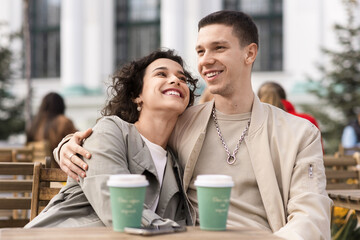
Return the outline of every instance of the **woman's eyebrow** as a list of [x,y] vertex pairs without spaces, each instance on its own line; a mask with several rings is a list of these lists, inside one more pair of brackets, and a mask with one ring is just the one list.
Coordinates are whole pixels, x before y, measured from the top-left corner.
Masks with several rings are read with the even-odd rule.
[[[154,72],[158,70],[168,70],[168,68],[166,67],[159,67],[155,68],[152,72]],[[180,74],[184,75],[186,74],[182,71],[180,70],[176,71]]]
[[154,72],[158,70],[168,70],[168,68],[166,67],[159,67],[155,68],[152,72]]

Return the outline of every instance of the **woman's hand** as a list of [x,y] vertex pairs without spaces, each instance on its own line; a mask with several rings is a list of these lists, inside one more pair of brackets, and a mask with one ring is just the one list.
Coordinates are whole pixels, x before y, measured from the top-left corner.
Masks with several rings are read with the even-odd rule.
[[61,147],[60,152],[60,161],[59,159],[61,169],[69,176],[78,182],[79,180],[78,176],[85,177],[88,166],[83,160],[78,157],[78,155],[82,156],[90,160],[91,154],[81,146],[84,139],[90,136],[92,132],[91,127],[85,131],[81,132],[77,132],[72,136],[70,140]]

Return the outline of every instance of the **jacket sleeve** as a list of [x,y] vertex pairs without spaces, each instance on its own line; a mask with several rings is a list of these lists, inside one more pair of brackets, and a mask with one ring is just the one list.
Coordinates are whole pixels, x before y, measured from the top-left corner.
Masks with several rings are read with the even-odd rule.
[[[89,159],[84,159],[88,165],[87,176],[84,178],[80,178],[80,185],[89,202],[100,219],[107,226],[112,226],[112,218],[109,189],[107,185],[107,181],[110,175],[115,174],[130,174],[133,172],[129,169],[128,158],[128,140],[126,136],[128,133],[123,133],[122,122],[116,121],[112,118],[104,118],[94,127],[92,135],[84,141],[84,148],[91,152],[93,158]],[[162,226],[166,224],[172,226],[177,224],[172,221],[163,219],[155,213],[148,209],[144,203],[145,210],[143,211],[142,224],[146,226],[149,225],[157,225]]]
[[92,135],[84,141],[83,147],[89,151],[92,155],[91,159],[83,159],[88,165],[87,176],[84,178],[79,177],[80,181],[79,183],[89,202],[103,223],[107,226],[112,226],[112,220],[109,188],[108,190],[107,181],[110,175],[115,174],[130,174],[127,162],[127,150],[125,142],[123,138],[123,133],[121,127],[110,118],[106,118],[99,121],[93,129]]
[[289,197],[286,208],[287,214],[287,223],[274,234],[285,239],[297,240],[315,239],[330,239],[330,218],[332,202],[326,192],[326,178],[322,152],[320,132],[313,127],[303,134],[302,146],[300,146],[290,180],[290,186]]
[[74,134],[69,134],[67,135],[62,139],[58,145],[53,151],[53,155],[56,162],[60,165],[60,151],[63,145],[69,141]]

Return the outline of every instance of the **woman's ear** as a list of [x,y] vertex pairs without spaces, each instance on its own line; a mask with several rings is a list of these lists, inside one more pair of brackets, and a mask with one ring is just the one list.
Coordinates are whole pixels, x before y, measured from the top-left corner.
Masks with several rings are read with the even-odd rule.
[[246,48],[247,53],[246,54],[246,58],[245,60],[246,64],[253,64],[256,58],[258,49],[257,44],[253,43],[249,44]]
[[139,111],[139,113],[142,109],[142,101],[140,97],[136,97],[138,98],[133,99],[133,101],[136,105],[137,103],[137,111]]
[[132,100],[135,104],[140,104],[142,102],[140,97],[138,97]]

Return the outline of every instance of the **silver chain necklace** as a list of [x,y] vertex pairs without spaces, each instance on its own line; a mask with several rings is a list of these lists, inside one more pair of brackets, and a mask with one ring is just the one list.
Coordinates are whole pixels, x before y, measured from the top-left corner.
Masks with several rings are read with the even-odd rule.
[[250,125],[251,119],[251,117],[249,120],[245,129],[242,133],[240,139],[239,139],[235,149],[232,154],[230,152],[221,133],[218,123],[216,114],[215,105],[213,107],[212,114],[217,132],[219,137],[226,152],[228,157],[227,158],[226,162],[230,165],[234,164],[236,161],[236,154],[238,151],[241,144],[244,139],[246,134],[248,131]]

